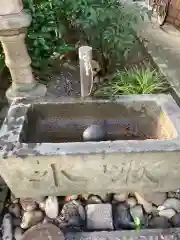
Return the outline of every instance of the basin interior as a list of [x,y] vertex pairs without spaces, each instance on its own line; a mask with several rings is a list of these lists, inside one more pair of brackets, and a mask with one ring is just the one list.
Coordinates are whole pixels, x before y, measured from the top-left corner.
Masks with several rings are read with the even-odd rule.
[[72,103],[50,103],[34,104],[29,107],[26,118],[20,138],[20,142],[33,143],[39,143],[43,142],[50,143],[75,142],[82,142],[83,140],[82,135],[84,130],[92,124],[103,124],[105,127],[107,136],[105,140],[109,140],[113,141],[118,140],[134,140],[157,139],[172,139],[176,137],[176,133],[172,123],[158,104],[154,101],[144,101],[118,102],[100,102],[96,102]]

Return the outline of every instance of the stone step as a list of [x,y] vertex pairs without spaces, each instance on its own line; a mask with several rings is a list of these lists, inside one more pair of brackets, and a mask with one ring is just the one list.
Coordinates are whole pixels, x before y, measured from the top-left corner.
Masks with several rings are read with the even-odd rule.
[[179,240],[180,238],[180,228],[171,228],[167,229],[145,229],[141,230],[117,231],[111,231],[91,232],[86,232],[66,233],[65,238],[67,240],[135,240]]

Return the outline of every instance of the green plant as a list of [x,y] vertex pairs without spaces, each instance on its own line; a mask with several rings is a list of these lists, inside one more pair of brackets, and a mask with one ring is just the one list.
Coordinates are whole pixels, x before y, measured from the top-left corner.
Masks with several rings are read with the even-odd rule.
[[150,67],[143,67],[139,68],[135,67],[130,68],[132,69],[122,71],[118,71],[112,76],[110,78],[107,84],[101,87],[100,85],[99,89],[95,92],[95,95],[116,96],[116,95],[127,94],[147,94],[159,92],[163,92],[163,91],[167,90],[167,86],[164,81],[160,75],[156,70],[152,70]]
[[135,224],[135,228],[136,230],[140,230],[141,226],[141,221],[139,217],[134,217],[133,219]]
[[31,12],[32,18],[32,23],[28,30],[27,39],[27,43],[28,49],[32,59],[32,63],[33,67],[37,67],[38,68],[44,65],[50,64],[53,56],[57,54],[61,54],[75,48],[66,42],[62,35],[64,30],[63,25],[59,23],[59,20],[57,14],[59,10],[59,5],[57,1],[55,5],[53,0],[25,0],[24,2],[25,8]]

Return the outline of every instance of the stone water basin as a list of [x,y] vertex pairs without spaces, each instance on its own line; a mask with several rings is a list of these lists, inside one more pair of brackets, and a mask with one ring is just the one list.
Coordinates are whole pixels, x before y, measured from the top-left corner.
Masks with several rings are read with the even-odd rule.
[[[47,98],[32,100],[19,99],[12,103],[6,118],[0,132],[1,157],[0,164],[0,173],[14,194],[18,197],[35,197],[51,195],[63,195],[74,194],[120,192],[125,190],[130,191],[148,190],[165,192],[179,188],[180,176],[180,110],[173,99],[170,95],[136,95],[132,96],[121,96],[113,100],[96,99],[66,98],[61,98],[51,99]],[[82,134],[85,129],[92,124],[100,124],[105,122],[107,135],[105,141],[92,142],[88,141],[84,142],[82,138]]]

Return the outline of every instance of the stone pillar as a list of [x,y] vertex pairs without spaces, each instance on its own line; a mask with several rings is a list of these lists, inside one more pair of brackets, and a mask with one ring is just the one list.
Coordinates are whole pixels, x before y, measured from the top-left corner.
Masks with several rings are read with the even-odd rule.
[[0,15],[0,41],[2,42],[2,46],[5,54],[5,62],[10,71],[12,79],[12,86],[7,90],[6,95],[9,101],[11,101],[16,97],[38,97],[46,95],[46,87],[43,85],[36,82],[32,73],[31,64],[31,60],[28,54],[27,49],[25,44],[26,28],[30,25],[31,21],[31,16],[27,12],[23,10],[23,5],[22,0],[1,0]]

